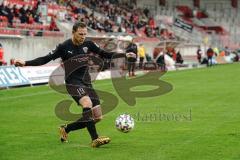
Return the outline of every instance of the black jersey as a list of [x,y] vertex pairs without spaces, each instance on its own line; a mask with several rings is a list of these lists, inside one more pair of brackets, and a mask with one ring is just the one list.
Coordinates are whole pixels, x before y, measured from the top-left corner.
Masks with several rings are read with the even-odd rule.
[[[88,67],[88,62],[89,58],[88,58],[90,53],[96,54],[103,58],[111,59],[115,53],[111,52],[107,52],[101,49],[100,49],[98,45],[91,41],[85,41],[80,45],[74,45],[71,39],[68,39],[62,43],[57,46],[55,50],[54,50],[47,55],[30,61],[26,61],[26,66],[36,66],[45,64],[52,60],[54,60],[58,58],[61,58],[64,64],[65,70],[65,80],[67,84],[89,83],[91,83],[90,74],[89,76]],[[80,58],[81,64],[85,62],[84,66],[78,67],[77,65],[76,70],[70,69],[68,68],[71,67],[71,63],[79,60]],[[126,55],[122,54],[115,54],[118,55],[113,57],[115,58],[123,57]]]

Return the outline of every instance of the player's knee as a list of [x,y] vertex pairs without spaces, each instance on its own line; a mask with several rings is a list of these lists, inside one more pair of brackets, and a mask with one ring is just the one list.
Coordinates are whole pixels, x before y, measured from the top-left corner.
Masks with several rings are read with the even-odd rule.
[[100,105],[96,105],[92,108],[93,114],[93,115],[95,123],[96,123],[102,120],[103,116],[102,115],[102,110]]
[[90,98],[91,97],[85,96],[80,99],[80,104],[84,107],[82,108],[87,108],[92,107],[92,102]]

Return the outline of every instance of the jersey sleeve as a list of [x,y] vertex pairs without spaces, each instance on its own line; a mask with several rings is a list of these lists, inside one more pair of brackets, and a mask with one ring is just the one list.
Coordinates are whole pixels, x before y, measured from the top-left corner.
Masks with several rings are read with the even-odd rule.
[[95,43],[91,41],[89,41],[89,45],[90,45],[89,47],[91,52],[92,52],[99,55],[101,58],[111,59],[114,58],[112,59],[116,58],[120,58],[125,57],[125,54],[118,53],[114,52],[108,52],[102,49]]
[[61,54],[63,51],[62,47],[63,48],[61,44],[60,43],[57,47],[48,54],[46,56],[40,57],[37,58],[32,60],[28,61],[25,62],[25,66],[38,66],[43,65],[51,61],[52,60],[54,60],[62,56],[61,55]]

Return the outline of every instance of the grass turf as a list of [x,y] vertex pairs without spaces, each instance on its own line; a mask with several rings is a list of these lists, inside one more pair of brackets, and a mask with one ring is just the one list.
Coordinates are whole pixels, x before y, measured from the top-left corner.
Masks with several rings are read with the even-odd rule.
[[[64,122],[56,117],[54,111],[55,106],[61,99],[70,99],[68,96],[54,92],[47,86],[43,86],[20,88],[0,91],[0,158],[2,160],[11,160],[16,159],[33,160],[57,160],[61,159],[72,160],[78,159],[83,160],[92,159],[96,160],[105,159],[127,159],[134,160],[139,159],[158,160],[213,160],[217,159],[232,160],[240,160],[240,131],[239,127],[240,115],[239,101],[240,83],[240,64],[231,64],[193,70],[189,70],[173,72],[169,72],[160,78],[172,84],[174,89],[170,92],[164,95],[158,97],[138,98],[137,103],[134,107],[130,107],[119,97],[119,104],[114,110],[105,115],[105,119],[97,125],[98,131],[101,135],[111,136],[112,142],[100,148],[94,149],[90,147],[90,137],[85,129],[70,133],[68,144],[60,144],[57,127]],[[114,125],[115,118],[120,114],[126,112],[132,114],[135,118],[135,126],[134,130],[127,134],[117,131]],[[94,85],[97,89],[109,92],[117,96],[110,80],[97,81]],[[80,113],[81,109],[74,104],[71,108],[72,112]],[[149,89],[146,85],[143,89]]]

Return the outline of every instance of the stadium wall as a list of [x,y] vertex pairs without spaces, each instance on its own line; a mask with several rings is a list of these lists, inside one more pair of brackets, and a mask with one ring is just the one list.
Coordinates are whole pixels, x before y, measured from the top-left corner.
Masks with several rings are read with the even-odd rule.
[[48,54],[49,52],[50,51],[55,48],[58,43],[63,41],[65,39],[61,38],[47,37],[48,38],[38,37],[28,37],[26,38],[18,39],[12,38],[0,39],[4,49],[4,58],[7,63],[9,63],[11,58],[19,58],[27,60],[31,59]]

